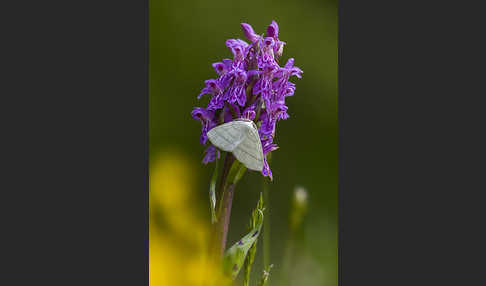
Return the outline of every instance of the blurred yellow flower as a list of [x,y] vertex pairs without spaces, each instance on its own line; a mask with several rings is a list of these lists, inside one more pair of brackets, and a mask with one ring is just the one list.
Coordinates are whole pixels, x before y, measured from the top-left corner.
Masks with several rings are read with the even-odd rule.
[[208,285],[207,279],[221,277],[220,268],[210,264],[208,258],[209,232],[209,223],[199,217],[194,196],[194,182],[193,171],[184,155],[174,150],[168,150],[153,159],[150,168],[149,211],[150,215],[149,226],[149,286],[175,285],[188,286]]

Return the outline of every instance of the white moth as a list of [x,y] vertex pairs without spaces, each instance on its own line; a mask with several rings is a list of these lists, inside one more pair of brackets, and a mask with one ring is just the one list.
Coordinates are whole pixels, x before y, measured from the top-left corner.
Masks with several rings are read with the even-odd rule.
[[257,128],[254,122],[246,119],[236,119],[236,120],[217,126],[208,131],[207,135],[212,144],[224,151],[228,152],[232,152],[235,157],[249,169],[259,171],[263,170],[264,162],[264,157],[262,147]]

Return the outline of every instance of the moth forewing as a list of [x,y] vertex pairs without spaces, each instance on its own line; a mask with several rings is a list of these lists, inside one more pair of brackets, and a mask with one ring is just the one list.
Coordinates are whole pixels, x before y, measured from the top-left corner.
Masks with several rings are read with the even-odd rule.
[[212,144],[224,151],[228,152],[232,152],[236,147],[239,144],[246,138],[245,132],[246,133],[245,127],[240,125],[238,121],[233,121],[215,127],[208,131],[207,135]]
[[207,135],[212,144],[224,151],[232,152],[235,157],[249,169],[259,171],[263,170],[264,161],[261,143],[256,125],[252,121],[244,119],[238,119],[231,122],[220,125],[208,131]]

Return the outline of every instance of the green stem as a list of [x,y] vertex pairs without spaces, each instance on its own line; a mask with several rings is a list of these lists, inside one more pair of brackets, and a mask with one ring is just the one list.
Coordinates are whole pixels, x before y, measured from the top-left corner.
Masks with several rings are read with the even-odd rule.
[[[265,210],[265,214],[266,216],[264,220],[263,242],[263,262],[264,270],[268,268],[270,264],[270,212],[269,187],[269,183],[267,179],[263,176],[263,191]],[[271,158],[271,154],[267,154],[267,162],[269,163]]]
[[235,186],[235,184],[229,184],[225,189],[223,195],[221,199],[222,204],[221,205],[221,211],[219,216],[218,225],[218,234],[220,245],[219,254],[221,258],[224,254],[224,250],[225,252],[228,231],[230,219],[232,204]]
[[294,240],[294,234],[295,233],[291,232],[289,238],[287,239],[284,251],[284,255],[282,261],[282,274],[280,280],[281,278],[281,285],[290,285],[291,274],[292,270],[291,267],[291,263],[293,258]]
[[216,256],[216,260],[220,261],[223,256],[225,251],[230,218],[233,198],[236,185],[246,171],[246,168],[234,158],[233,154],[227,153],[224,166],[221,184],[220,200],[217,213],[218,219],[213,231],[213,252]]
[[220,179],[217,197],[219,198],[219,202],[216,210],[217,222],[213,224],[212,229],[211,235],[210,254],[214,263],[219,263],[223,257],[223,253],[225,245],[222,245],[223,241],[223,235],[224,223],[221,216],[221,212],[223,208],[223,203],[226,199],[227,210],[228,208],[228,204],[232,204],[232,195],[231,200],[227,200],[229,199],[227,192],[225,190],[227,177],[231,166],[234,160],[234,158],[231,153],[226,153],[223,165],[223,167]]

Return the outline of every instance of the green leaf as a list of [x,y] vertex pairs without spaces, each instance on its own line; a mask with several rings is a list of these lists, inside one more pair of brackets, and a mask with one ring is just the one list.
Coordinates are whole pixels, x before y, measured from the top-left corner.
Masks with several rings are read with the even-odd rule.
[[211,221],[213,224],[217,222],[217,218],[215,209],[216,205],[216,194],[215,196],[216,190],[216,185],[219,169],[219,160],[215,160],[215,167],[210,184],[209,195],[210,202],[211,216]]
[[257,241],[255,241],[251,247],[248,253],[247,257],[245,261],[245,275],[243,285],[245,286],[249,286],[251,270],[254,259],[256,252],[257,248]]
[[227,250],[223,258],[223,270],[226,275],[231,276],[234,280],[239,272],[244,262],[246,257],[249,250],[258,238],[260,233],[263,221],[263,210],[257,209],[258,216],[257,223],[251,231]]
[[[256,240],[252,245],[248,253],[247,257],[245,261],[245,275],[243,285],[245,286],[249,286],[250,276],[252,264],[253,264],[257,248],[257,244],[258,240]],[[256,208],[252,213],[252,215],[248,229],[250,232],[260,221],[261,217],[258,210],[264,211],[263,201],[263,197],[261,192],[260,195],[259,201]]]
[[237,160],[235,160],[230,169],[227,179],[227,184],[235,184],[239,181],[246,171],[247,168]]

